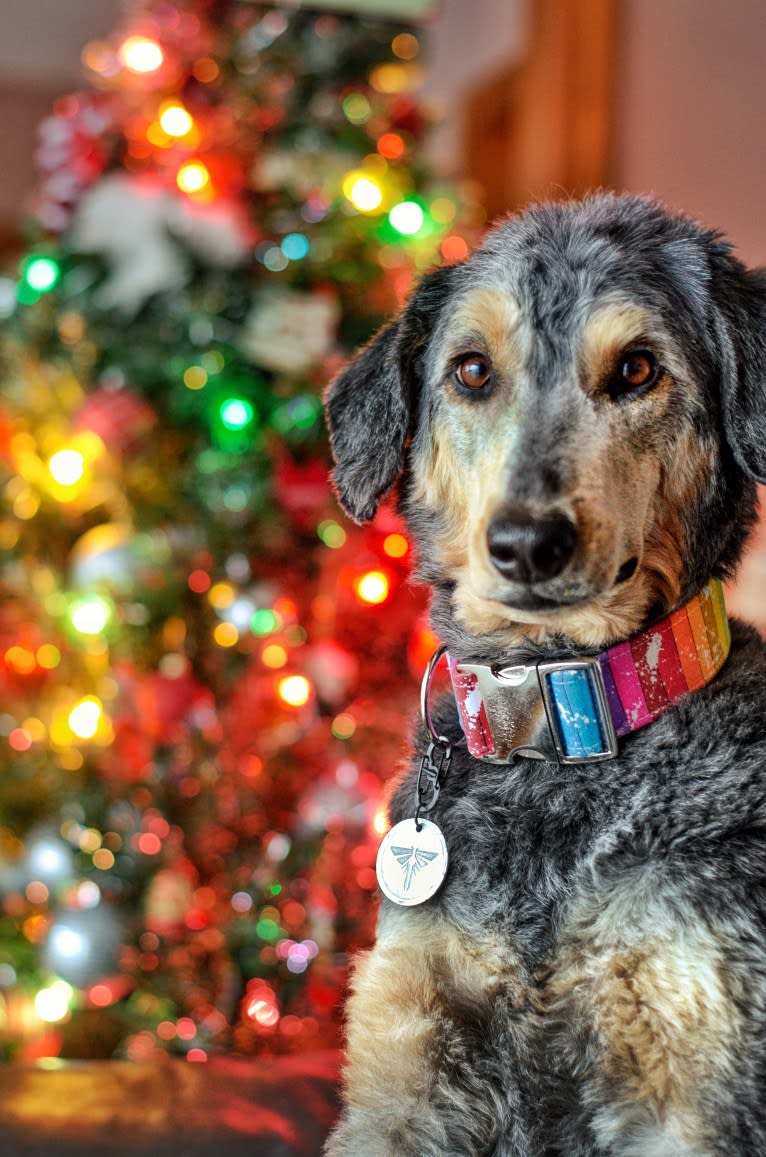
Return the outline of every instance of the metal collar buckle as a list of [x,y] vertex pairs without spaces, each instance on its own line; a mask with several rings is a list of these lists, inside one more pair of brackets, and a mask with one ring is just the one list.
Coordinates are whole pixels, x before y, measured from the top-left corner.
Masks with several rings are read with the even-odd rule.
[[613,758],[617,755],[618,745],[599,661],[595,656],[552,661],[542,660],[534,664],[505,666],[460,663],[455,666],[459,673],[469,672],[475,676],[491,734],[494,751],[481,757],[496,763],[508,763],[516,754],[566,764],[591,763]]

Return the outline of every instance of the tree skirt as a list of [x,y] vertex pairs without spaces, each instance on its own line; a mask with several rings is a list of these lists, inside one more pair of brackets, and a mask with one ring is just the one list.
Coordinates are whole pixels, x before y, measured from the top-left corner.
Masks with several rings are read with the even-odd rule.
[[303,1057],[249,1060],[220,1058],[201,1065],[178,1061],[156,1064],[109,1062],[72,1062],[55,1069],[0,1067],[0,1132],[2,1153],[10,1157],[222,1157],[319,1157],[323,1142],[338,1113],[337,1091],[339,1058],[334,1052]]

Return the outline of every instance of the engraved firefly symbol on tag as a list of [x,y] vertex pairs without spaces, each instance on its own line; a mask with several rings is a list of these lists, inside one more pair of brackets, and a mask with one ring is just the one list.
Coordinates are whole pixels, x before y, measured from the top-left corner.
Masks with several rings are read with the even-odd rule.
[[391,846],[391,852],[403,868],[404,876],[404,891],[409,892],[415,875],[423,868],[437,858],[438,853],[424,850],[413,846],[407,847]]

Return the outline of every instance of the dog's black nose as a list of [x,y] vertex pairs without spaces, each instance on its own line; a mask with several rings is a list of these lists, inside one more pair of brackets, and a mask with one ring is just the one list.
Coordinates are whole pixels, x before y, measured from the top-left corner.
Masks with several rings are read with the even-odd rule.
[[549,512],[537,517],[524,507],[513,506],[505,508],[491,520],[487,535],[490,557],[497,570],[508,580],[529,584],[554,578],[564,570],[573,555],[577,540],[576,528],[570,519],[561,512]]

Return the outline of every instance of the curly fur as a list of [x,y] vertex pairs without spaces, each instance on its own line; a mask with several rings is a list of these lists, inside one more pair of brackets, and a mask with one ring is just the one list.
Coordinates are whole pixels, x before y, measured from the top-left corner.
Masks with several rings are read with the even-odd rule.
[[[622,740],[616,760],[570,768],[518,758],[508,766],[480,762],[465,751],[453,702],[439,705],[437,727],[458,746],[434,814],[450,850],[450,870],[439,893],[419,909],[382,902],[376,946],[357,963],[349,1011],[346,1109],[326,1151],[329,1157],[694,1157],[766,1153],[766,647],[750,628],[733,623],[731,658],[713,683],[686,697],[655,723]],[[710,577],[732,574],[755,515],[755,482],[766,480],[766,277],[743,268],[721,237],[647,199],[601,195],[582,201],[539,206],[501,223],[465,263],[428,274],[403,312],[360,353],[329,390],[328,409],[338,494],[351,516],[365,521],[394,486],[417,547],[420,575],[433,585],[433,625],[459,661],[597,651],[688,601]],[[576,531],[574,548],[559,571],[523,579],[499,571],[487,546],[490,522],[511,503],[533,517],[562,510]],[[614,396],[607,384],[625,350],[653,350],[663,371],[646,392]],[[493,368],[490,387],[473,396],[455,386],[455,364],[467,353],[481,354]],[[391,799],[392,823],[414,814],[416,769],[426,741],[423,736]]]

